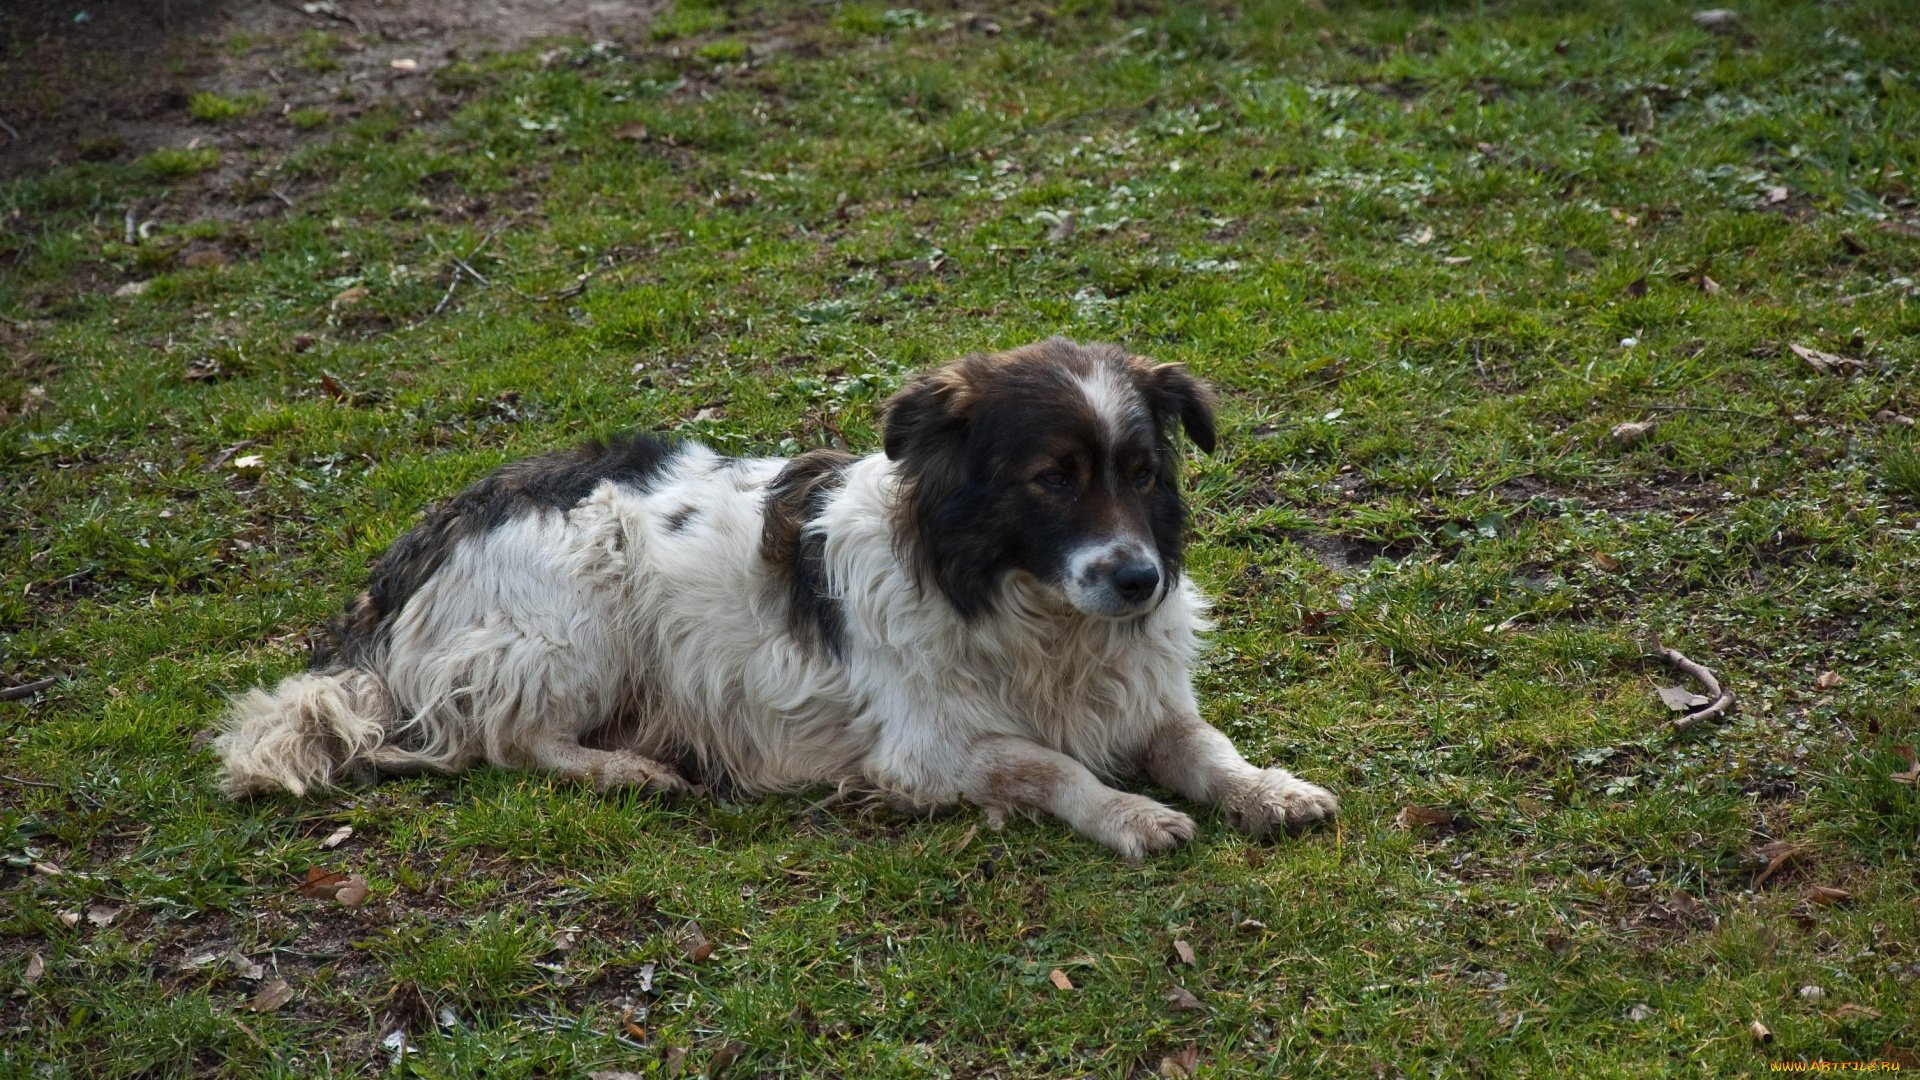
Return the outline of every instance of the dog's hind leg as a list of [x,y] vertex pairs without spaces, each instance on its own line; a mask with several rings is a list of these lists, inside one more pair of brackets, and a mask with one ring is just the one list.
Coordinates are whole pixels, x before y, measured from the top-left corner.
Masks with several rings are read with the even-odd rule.
[[692,786],[672,767],[629,750],[599,750],[583,746],[571,735],[554,733],[525,748],[533,766],[564,778],[589,780],[602,790],[624,787],[652,790],[671,795],[682,795],[692,790]]

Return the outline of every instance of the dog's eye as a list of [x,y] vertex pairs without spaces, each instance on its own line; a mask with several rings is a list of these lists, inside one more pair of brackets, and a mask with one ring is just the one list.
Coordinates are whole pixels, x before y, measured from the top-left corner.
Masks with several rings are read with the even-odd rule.
[[1136,489],[1144,491],[1151,486],[1155,478],[1154,473],[1150,468],[1142,467],[1135,474],[1132,481]]
[[1047,487],[1059,491],[1071,491],[1074,485],[1072,479],[1065,471],[1058,469],[1052,469],[1040,473],[1036,478],[1038,482]]

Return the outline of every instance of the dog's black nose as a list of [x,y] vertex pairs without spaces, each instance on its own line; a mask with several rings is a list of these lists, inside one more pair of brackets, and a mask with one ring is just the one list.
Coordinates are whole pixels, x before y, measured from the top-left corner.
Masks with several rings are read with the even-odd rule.
[[1113,588],[1120,597],[1130,603],[1138,603],[1152,596],[1160,581],[1159,571],[1152,563],[1142,561],[1125,564],[1115,571],[1112,578]]

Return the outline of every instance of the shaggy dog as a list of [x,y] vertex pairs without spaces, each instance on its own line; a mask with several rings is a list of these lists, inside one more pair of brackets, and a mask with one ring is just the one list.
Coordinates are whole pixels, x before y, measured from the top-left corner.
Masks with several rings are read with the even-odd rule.
[[1195,802],[1219,805],[1238,828],[1254,834],[1333,817],[1335,796],[1280,769],[1252,767],[1198,712],[1189,677],[1207,605],[1181,572],[1186,512],[1178,487],[1178,429],[1209,453],[1216,443],[1210,391],[1183,368],[1058,338],[1005,353],[968,356],[916,379],[886,404],[883,453],[857,457],[822,449],[789,460],[725,458],[702,446],[641,439],[544,455],[503,467],[451,499],[393,545],[374,570],[372,583],[322,635],[310,671],[236,700],[217,744],[228,795],[307,790],[384,773],[458,770],[478,761],[672,793],[709,781],[746,794],[836,784],[923,808],[970,801],[997,823],[1008,812],[1050,815],[1132,859],[1188,841],[1196,828],[1188,815],[1107,782],[1141,773]]

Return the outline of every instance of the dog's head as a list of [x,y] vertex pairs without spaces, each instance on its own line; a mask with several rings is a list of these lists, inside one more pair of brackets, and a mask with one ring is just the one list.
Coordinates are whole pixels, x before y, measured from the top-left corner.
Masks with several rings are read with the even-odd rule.
[[1008,575],[1024,572],[1088,615],[1127,619],[1153,610],[1174,586],[1181,570],[1187,512],[1178,487],[1178,427],[1206,453],[1216,445],[1211,392],[1178,364],[1156,364],[1111,345],[1083,345],[1058,338],[1002,353],[970,355],[918,378],[887,403],[884,447],[903,477],[898,539],[964,617],[987,612]]

